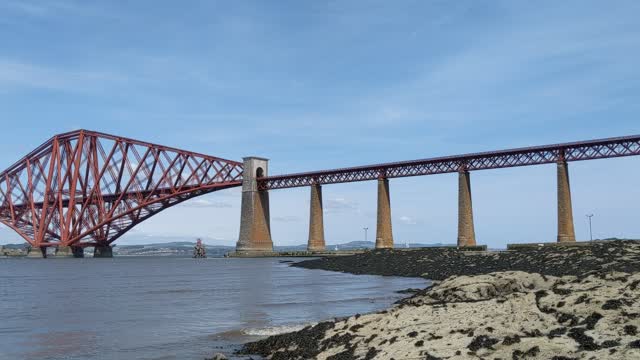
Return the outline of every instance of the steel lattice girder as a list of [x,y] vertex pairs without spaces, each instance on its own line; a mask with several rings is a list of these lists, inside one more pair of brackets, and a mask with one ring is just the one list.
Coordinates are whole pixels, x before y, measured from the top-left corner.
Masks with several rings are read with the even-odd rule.
[[258,180],[258,189],[266,190],[308,186],[315,184],[329,184],[373,180],[380,178],[391,178],[439,174],[457,172],[461,170],[480,170],[544,164],[553,163],[563,158],[567,161],[576,161],[640,155],[640,135],[632,136],[523,148],[444,157],[374,165],[304,173],[272,176]]
[[0,221],[17,232],[33,246],[73,245],[86,246],[102,243],[111,243],[137,224],[167,208],[194,197],[215,191],[242,185],[242,163],[92,131],[80,130],[55,136],[0,174]]

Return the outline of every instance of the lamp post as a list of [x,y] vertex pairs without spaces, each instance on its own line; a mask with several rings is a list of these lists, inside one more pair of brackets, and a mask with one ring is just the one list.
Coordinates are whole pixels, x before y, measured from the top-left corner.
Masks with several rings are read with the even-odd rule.
[[364,233],[364,239],[366,243],[367,240],[367,235],[368,227],[363,227]]
[[592,217],[595,215],[591,214],[587,214],[586,217],[588,218],[589,226],[590,237],[590,241],[593,241],[592,230]]

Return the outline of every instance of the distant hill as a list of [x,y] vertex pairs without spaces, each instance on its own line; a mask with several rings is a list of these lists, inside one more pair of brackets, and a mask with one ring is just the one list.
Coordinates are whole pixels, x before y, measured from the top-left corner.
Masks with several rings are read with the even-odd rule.
[[22,243],[20,244],[10,244],[0,245],[1,246],[8,249],[24,249],[28,247],[27,244],[28,243]]
[[[114,247],[114,254],[124,256],[191,256],[196,242],[169,242],[167,243],[158,243],[139,245],[122,245]],[[327,245],[327,249],[334,250],[336,247],[341,250],[366,249],[371,249],[375,247],[375,242],[369,241],[353,241],[344,243]],[[205,246],[207,250],[207,255],[211,257],[224,256],[224,254],[235,250],[235,246],[219,245],[207,245],[205,241]],[[303,251],[307,249],[307,244],[291,245],[276,245],[273,246],[275,251]],[[408,247],[424,247],[441,246],[444,244],[430,244],[410,243]],[[397,244],[398,247],[404,247],[404,244]]]
[[[192,256],[195,244],[195,242],[170,242],[166,243],[158,243],[138,245],[123,245],[114,247],[114,254],[121,256]],[[214,257],[222,257],[226,253],[235,250],[235,246],[215,245],[209,245],[205,244],[207,256]]]
[[[147,244],[133,245],[121,245],[115,244],[114,253],[119,256],[175,256],[188,257],[192,256],[195,242],[183,241],[171,241],[169,242],[156,242]],[[375,247],[375,242],[371,241],[352,241],[338,244],[331,244],[327,245],[327,250],[335,250],[336,246],[340,250],[371,249]],[[235,250],[235,245],[207,245],[207,239],[203,239],[209,257],[222,257],[227,253]],[[275,244],[273,248],[277,251],[302,251],[306,250],[306,244],[292,245],[279,245]],[[419,247],[454,246],[456,244],[449,244],[437,243],[433,244],[415,243],[409,243],[407,246],[412,248]],[[2,246],[7,249],[25,249],[27,243],[19,244],[7,244]],[[396,243],[396,248],[405,248],[405,243]],[[630,239],[606,238],[601,240],[628,240]],[[87,252],[91,253],[92,249],[88,248]]]

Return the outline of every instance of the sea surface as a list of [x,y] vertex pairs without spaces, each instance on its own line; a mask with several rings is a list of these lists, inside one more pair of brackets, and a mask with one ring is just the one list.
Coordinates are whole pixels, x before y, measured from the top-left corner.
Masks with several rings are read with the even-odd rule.
[[427,282],[419,279],[357,275],[290,267],[281,259],[231,259],[219,258],[199,259],[168,257],[118,257],[110,259],[0,259],[0,359],[202,359],[220,351],[229,355],[244,342],[264,336],[298,329],[307,324],[331,318],[369,312],[385,308],[403,296],[394,292],[411,287],[425,287]]

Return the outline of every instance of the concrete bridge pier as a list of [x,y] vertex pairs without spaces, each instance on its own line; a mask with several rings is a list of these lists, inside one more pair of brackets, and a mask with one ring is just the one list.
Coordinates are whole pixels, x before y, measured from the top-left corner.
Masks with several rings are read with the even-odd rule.
[[385,176],[378,179],[377,217],[376,238],[376,243],[375,247],[378,249],[385,248],[393,248],[393,240],[391,214],[389,186],[389,181]]
[[72,252],[74,257],[77,258],[84,258],[84,248],[79,246],[71,246]]
[[475,246],[476,244],[473,216],[472,197],[471,193],[470,176],[469,171],[463,169],[459,171],[458,211],[458,233],[457,246]]
[[557,182],[558,230],[557,243],[576,242],[574,227],[572,210],[572,206],[568,166],[563,153],[557,163]]
[[33,246],[28,250],[27,254],[27,258],[46,258],[46,247],[33,247]]
[[112,246],[111,246],[107,244],[97,244],[94,248],[94,253],[93,257],[96,258],[112,258],[113,256],[113,251]]
[[74,257],[73,252],[70,246],[58,245],[55,252],[55,256],[56,258],[69,257]]
[[238,241],[236,245],[236,251],[241,252],[269,252],[273,251],[273,245],[271,237],[270,224],[269,197],[268,191],[264,191],[258,190],[257,183],[257,179],[268,175],[268,159],[253,157],[245,157],[243,167],[243,176],[241,214],[240,232]]
[[69,257],[80,258],[84,257],[84,251],[82,247],[76,246],[69,246],[59,245],[57,248],[55,253],[55,257]]
[[310,196],[310,211],[309,234],[307,251],[325,251],[324,225],[323,224],[323,212],[322,189],[320,184],[311,185]]

